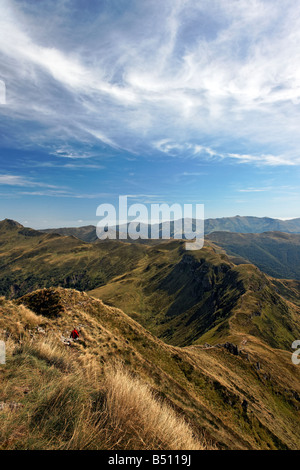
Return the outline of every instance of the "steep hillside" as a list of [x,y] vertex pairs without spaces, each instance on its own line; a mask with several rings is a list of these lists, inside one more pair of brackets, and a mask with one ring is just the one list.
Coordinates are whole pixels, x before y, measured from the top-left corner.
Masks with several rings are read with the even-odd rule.
[[[193,346],[182,348],[166,345],[121,311],[108,306],[82,292],[60,288],[39,290],[16,301],[0,300],[0,320],[1,336],[7,343],[7,364],[1,367],[0,425],[1,448],[11,449],[54,448],[125,448],[198,449],[205,448],[260,449],[299,448],[299,436],[295,431],[298,421],[300,388],[299,368],[291,363],[289,352],[273,349],[262,341],[250,335],[243,335],[243,348],[237,355],[228,345],[211,347]],[[80,340],[68,346],[66,341],[73,326],[80,328]],[[114,366],[122,361],[123,366]]]
[[223,248],[229,254],[241,257],[249,261],[257,266],[266,273],[274,277],[281,278],[300,279],[300,235],[296,234],[290,234],[278,232],[270,232],[259,234],[250,234],[219,232],[210,233],[207,238]]
[[[235,265],[223,254],[218,253],[218,247],[208,246],[197,252],[185,252],[184,243],[172,241],[150,250],[151,258],[128,273],[117,277],[103,286],[91,291],[91,294],[102,299],[112,305],[118,306],[157,335],[172,344],[181,346],[208,341],[216,342],[242,334],[250,334],[261,338],[273,347],[288,349],[295,338],[300,337],[300,325],[299,308],[296,304],[283,298],[270,280],[257,268],[251,264]],[[294,294],[290,291],[291,300]]]
[[287,300],[299,306],[300,306],[300,281],[288,279],[277,279],[273,278],[271,280],[277,292],[281,295]]

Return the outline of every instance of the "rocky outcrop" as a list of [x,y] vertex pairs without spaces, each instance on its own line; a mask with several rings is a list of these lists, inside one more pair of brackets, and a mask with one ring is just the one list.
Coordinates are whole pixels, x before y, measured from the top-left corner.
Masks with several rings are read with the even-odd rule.
[[233,344],[234,343],[227,342],[222,346],[232,354],[235,355],[239,355],[239,351],[238,346]]

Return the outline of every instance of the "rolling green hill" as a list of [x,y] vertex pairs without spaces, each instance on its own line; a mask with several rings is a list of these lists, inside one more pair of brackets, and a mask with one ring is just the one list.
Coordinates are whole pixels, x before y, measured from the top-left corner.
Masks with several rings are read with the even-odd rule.
[[5,220],[0,223],[0,294],[16,297],[38,288],[55,286],[72,287],[82,290],[89,289],[103,284],[113,277],[134,267],[140,258],[144,256],[146,248],[141,245],[134,246],[116,241],[107,241],[94,244],[86,243],[72,236],[63,236],[56,234],[45,234],[31,229],[25,228],[16,222]]

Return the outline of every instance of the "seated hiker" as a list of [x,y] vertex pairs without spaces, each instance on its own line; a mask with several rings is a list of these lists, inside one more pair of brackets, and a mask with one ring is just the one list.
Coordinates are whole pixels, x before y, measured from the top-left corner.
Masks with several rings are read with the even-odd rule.
[[79,334],[77,330],[74,328],[71,333],[70,336],[73,340],[77,339],[79,338]]

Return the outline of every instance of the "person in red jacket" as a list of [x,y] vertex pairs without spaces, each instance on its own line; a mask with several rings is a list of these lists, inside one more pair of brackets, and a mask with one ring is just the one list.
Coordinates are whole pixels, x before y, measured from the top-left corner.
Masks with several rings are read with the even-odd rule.
[[71,333],[70,336],[73,340],[75,340],[79,338],[79,334],[77,330],[74,328]]

